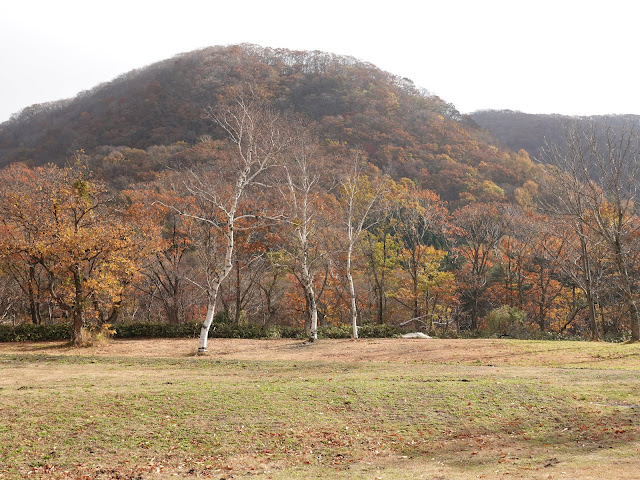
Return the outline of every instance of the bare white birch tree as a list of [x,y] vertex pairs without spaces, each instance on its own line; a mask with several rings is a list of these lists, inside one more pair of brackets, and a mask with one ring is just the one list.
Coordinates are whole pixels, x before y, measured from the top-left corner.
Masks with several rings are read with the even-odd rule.
[[354,153],[353,167],[343,178],[340,187],[340,196],[342,201],[344,225],[347,235],[346,258],[346,274],[349,293],[352,330],[352,339],[358,339],[358,322],[357,300],[352,271],[352,259],[355,246],[361,238],[364,231],[375,223],[370,214],[372,209],[382,193],[382,184],[373,185],[368,177],[362,174],[362,167],[360,155]]
[[291,234],[291,250],[289,254],[292,271],[301,285],[304,292],[309,337],[311,341],[317,340],[318,320],[318,295],[314,285],[321,256],[316,239],[319,196],[322,164],[318,144],[301,131],[298,131],[293,144],[282,167],[284,180],[280,190],[282,199],[284,203],[283,220],[288,227]]
[[280,127],[280,116],[250,94],[237,98],[232,105],[208,110],[207,117],[224,130],[233,148],[229,159],[221,155],[208,172],[192,172],[187,187],[200,205],[200,213],[188,214],[199,221],[210,230],[203,243],[208,250],[205,255],[205,284],[200,286],[206,291],[208,304],[206,317],[201,329],[198,347],[198,354],[206,352],[209,331],[214,318],[221,285],[233,268],[232,258],[235,246],[235,234],[241,223],[255,218],[257,213],[243,211],[242,202],[252,188],[264,187],[260,180],[267,170],[277,164],[286,142]]

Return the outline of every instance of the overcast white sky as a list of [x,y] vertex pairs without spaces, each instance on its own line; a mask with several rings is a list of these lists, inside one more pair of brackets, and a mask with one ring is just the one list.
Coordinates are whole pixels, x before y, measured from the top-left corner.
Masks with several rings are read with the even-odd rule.
[[0,7],[0,122],[27,105],[70,97],[128,71],[196,48],[247,42],[265,46],[327,51],[356,57],[393,73],[404,76],[467,112],[486,108],[519,110],[531,113],[557,113],[577,115],[616,113],[640,113],[640,95],[638,91],[638,16],[640,5],[631,0],[445,0],[341,1],[259,0],[101,1],[81,0],[2,0]]

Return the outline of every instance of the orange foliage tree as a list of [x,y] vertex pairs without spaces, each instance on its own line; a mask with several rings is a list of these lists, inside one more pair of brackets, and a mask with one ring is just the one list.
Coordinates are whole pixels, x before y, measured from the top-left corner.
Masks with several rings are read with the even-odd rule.
[[459,240],[456,250],[463,261],[459,275],[463,296],[463,300],[470,312],[471,323],[470,328],[475,331],[478,327],[478,321],[483,311],[483,304],[486,300],[485,294],[490,284],[490,280],[488,274],[495,261],[494,254],[495,247],[503,236],[503,224],[501,212],[497,205],[470,204],[453,213],[455,229]]
[[92,179],[82,167],[62,168],[47,166],[31,170],[23,165],[14,165],[2,174],[4,179],[11,178],[12,182],[3,186],[0,202],[5,227],[16,234],[11,237],[4,237],[2,251],[23,251],[46,272],[48,293],[56,304],[72,322],[73,343],[80,343],[83,325],[115,316],[123,298],[124,288],[133,281],[138,272],[137,258],[142,250],[131,225],[126,223],[115,207],[115,200],[101,183]]

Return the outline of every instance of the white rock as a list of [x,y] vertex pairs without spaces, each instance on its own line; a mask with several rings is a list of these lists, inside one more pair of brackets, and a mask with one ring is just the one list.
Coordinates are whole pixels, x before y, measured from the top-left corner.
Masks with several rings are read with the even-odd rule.
[[402,335],[402,338],[420,338],[429,339],[433,338],[421,332],[411,332],[413,333],[409,333]]

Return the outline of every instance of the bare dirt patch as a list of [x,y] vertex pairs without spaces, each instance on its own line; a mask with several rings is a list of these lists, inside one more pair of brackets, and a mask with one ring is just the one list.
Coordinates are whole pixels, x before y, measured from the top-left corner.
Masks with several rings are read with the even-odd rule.
[[[486,339],[392,339],[322,340],[312,344],[292,339],[268,340],[210,339],[208,357],[255,361],[264,360],[288,361],[379,362],[418,362],[504,366],[570,367],[579,368],[618,368],[633,369],[640,368],[640,344],[626,345],[580,342],[557,342]],[[195,355],[197,344],[196,339],[146,339],[142,340],[115,340],[109,343],[86,348],[72,348],[61,342],[23,343],[10,343],[0,344],[0,354],[80,355],[84,356],[177,358]]]

